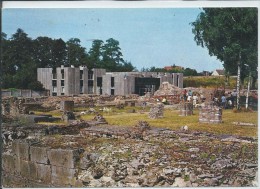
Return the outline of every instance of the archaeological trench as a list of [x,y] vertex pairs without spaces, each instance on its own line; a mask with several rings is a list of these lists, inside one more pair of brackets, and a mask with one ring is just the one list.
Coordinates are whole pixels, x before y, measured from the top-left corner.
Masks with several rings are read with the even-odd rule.
[[[86,97],[56,97],[22,98],[9,97],[3,99],[2,107],[3,119],[3,132],[2,137],[4,145],[3,160],[3,187],[10,187],[139,187],[164,187],[239,186],[257,186],[258,159],[257,138],[243,137],[228,135],[218,135],[210,133],[194,131],[184,127],[177,130],[172,130],[153,127],[143,120],[131,127],[123,127],[108,125],[105,119],[100,114],[93,114],[93,120],[89,121],[80,120],[71,112],[66,110],[70,107],[108,102],[112,103],[115,98],[107,97]],[[36,110],[50,111],[55,109],[63,109],[64,113],[63,119],[68,123],[62,125],[54,124],[49,125],[36,123],[44,121],[49,122],[56,120],[49,116],[36,116],[32,112]],[[163,104],[151,106],[149,116],[152,119],[163,116]],[[206,117],[200,117],[201,122],[206,121]],[[190,114],[188,109],[184,114]]]

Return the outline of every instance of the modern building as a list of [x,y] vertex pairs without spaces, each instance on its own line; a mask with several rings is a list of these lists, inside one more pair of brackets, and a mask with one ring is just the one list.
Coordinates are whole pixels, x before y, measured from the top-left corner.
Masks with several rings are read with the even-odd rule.
[[65,95],[67,96],[83,94],[94,94],[123,95],[136,94],[140,95],[144,95],[148,92],[153,93],[159,89],[161,83],[167,81],[172,84],[178,87],[183,88],[183,73],[170,73],[148,72],[108,72],[104,69],[99,69],[95,68],[90,70],[86,67],[80,66],[79,68],[73,67],[75,66],[67,67],[62,66],[55,69],[49,68],[38,68],[37,73],[37,78],[43,85],[46,89],[50,90],[50,96],[60,96]]

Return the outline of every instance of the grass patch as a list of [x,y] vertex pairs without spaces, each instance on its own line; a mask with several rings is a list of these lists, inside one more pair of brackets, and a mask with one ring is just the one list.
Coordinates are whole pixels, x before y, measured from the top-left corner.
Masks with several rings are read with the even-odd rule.
[[[159,119],[152,119],[148,118],[149,107],[146,107],[144,110],[140,107],[127,107],[120,109],[113,107],[111,112],[107,113],[100,111],[101,107],[95,107],[95,110],[100,112],[108,122],[111,125],[128,126],[132,126],[136,125],[140,121],[147,121],[151,126],[156,127],[166,128],[174,130],[179,130],[181,126],[187,125],[189,128],[189,130],[204,131],[213,133],[218,134],[229,134],[243,136],[257,136],[257,126],[241,126],[235,125],[231,122],[245,122],[252,123],[258,126],[258,121],[257,112],[240,112],[234,113],[233,110],[223,110],[223,115],[222,117],[223,123],[219,124],[215,124],[199,123],[199,110],[194,110],[192,116],[179,116],[179,111],[175,110],[165,109],[164,113],[164,117]],[[48,114],[57,117],[61,117],[62,113],[60,110],[55,110],[48,112],[35,112],[36,115],[44,114]],[[81,115],[80,119],[88,120],[92,120],[96,114],[88,114],[86,115]],[[135,113],[128,113],[131,109],[135,109]],[[77,109],[78,112],[82,109]],[[54,123],[57,124],[62,124],[60,123]]]
[[219,124],[215,124],[199,123],[198,118],[199,120],[199,111],[194,109],[194,114],[191,116],[179,116],[179,110],[164,110],[164,118],[156,119],[148,119],[148,112],[142,113],[144,114],[138,113],[129,113],[123,112],[118,114],[104,115],[105,119],[107,120],[109,124],[114,125],[129,126],[133,126],[137,124],[139,120],[147,121],[151,126],[167,128],[175,130],[179,130],[181,126],[187,125],[191,131],[192,130],[211,132],[217,134],[229,134],[243,136],[257,136],[257,127],[253,126],[238,126],[233,124],[232,122],[246,122],[253,123],[258,125],[257,112],[247,112],[235,113],[231,110],[223,110],[223,123]]

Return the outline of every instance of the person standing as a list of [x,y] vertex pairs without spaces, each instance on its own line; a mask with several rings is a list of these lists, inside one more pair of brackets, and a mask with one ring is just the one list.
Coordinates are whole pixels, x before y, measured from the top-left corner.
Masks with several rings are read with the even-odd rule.
[[186,88],[183,92],[183,96],[184,102],[187,101],[187,93]]
[[224,93],[221,98],[221,105],[224,110],[226,107],[226,98]]

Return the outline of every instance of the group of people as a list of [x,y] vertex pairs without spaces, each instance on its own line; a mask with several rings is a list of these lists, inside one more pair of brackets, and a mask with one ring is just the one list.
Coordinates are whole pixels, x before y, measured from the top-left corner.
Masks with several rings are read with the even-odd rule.
[[229,108],[233,108],[235,104],[237,96],[237,93],[235,89],[233,91],[228,93],[227,96],[224,92],[221,96],[220,99],[217,97],[213,97],[212,100],[216,105],[220,105],[223,109]]
[[[216,105],[220,106],[224,109],[229,108],[233,108],[235,104],[236,100],[237,93],[235,89],[233,91],[228,93],[227,96],[224,92],[221,96],[218,97],[214,96],[211,92],[211,99]],[[188,90],[184,89],[181,97],[184,102],[192,102],[194,107],[196,107],[199,100],[202,102],[206,101],[203,95],[204,94],[193,93],[192,90],[186,91]]]
[[193,94],[192,90],[186,91],[188,90],[184,89],[182,97],[185,103],[186,102],[192,102],[194,107],[196,107],[200,97],[201,101],[205,100],[204,96],[203,96],[201,93],[199,97],[198,94]]

